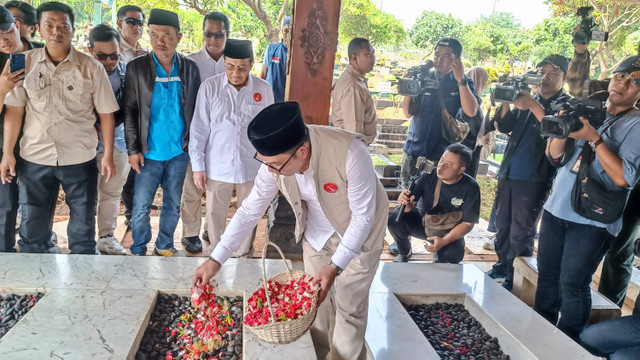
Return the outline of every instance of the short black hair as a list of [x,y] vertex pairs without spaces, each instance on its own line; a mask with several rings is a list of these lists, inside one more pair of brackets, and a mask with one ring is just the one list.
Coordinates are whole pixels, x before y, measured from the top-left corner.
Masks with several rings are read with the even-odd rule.
[[115,29],[104,23],[103,23],[96,26],[90,31],[89,36],[89,44],[92,49],[95,42],[109,42],[115,40],[120,44],[120,35]]
[[370,43],[368,39],[362,38],[354,38],[349,42],[348,47],[348,54],[349,60],[351,60],[353,56],[357,54],[365,45]]
[[36,9],[37,15],[37,20],[39,25],[43,12],[47,12],[52,11],[61,12],[67,14],[71,23],[72,27],[75,27],[74,23],[75,19],[73,9],[69,5],[59,2],[54,1],[50,2],[45,2],[38,6],[37,11]]
[[[17,1],[13,0],[5,3],[4,7],[8,9],[15,8],[21,11],[23,20],[24,23],[29,26],[36,26],[38,22],[37,17],[36,9],[31,5],[23,1]],[[31,34],[32,37],[34,37],[36,33],[35,29]]]
[[449,145],[446,150],[459,156],[460,161],[461,165],[467,168],[471,161],[472,157],[472,151],[466,146],[462,144],[458,143],[454,143]]
[[203,31],[206,24],[206,21],[209,20],[219,21],[223,23],[223,26],[228,35],[229,31],[230,33],[230,25],[229,18],[224,14],[220,12],[215,11],[209,13],[204,17],[203,24]]
[[139,7],[135,5],[126,5],[124,6],[123,6],[118,9],[117,16],[118,20],[122,20],[126,15],[127,12],[132,11],[138,12],[142,14],[143,20],[145,19],[145,15],[140,7]]

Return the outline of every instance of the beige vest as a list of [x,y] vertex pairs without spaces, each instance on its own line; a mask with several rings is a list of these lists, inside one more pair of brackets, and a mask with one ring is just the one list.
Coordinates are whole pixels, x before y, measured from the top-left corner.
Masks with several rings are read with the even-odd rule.
[[[350,143],[355,137],[365,141],[364,135],[330,127],[308,125],[312,152],[310,163],[310,168],[314,170],[314,178],[319,202],[322,209],[329,222],[338,233],[343,236],[351,221],[351,212],[347,195],[346,157]],[[297,243],[301,240],[306,227],[306,204],[300,198],[299,188],[295,176],[286,176],[273,174],[280,190],[293,208],[296,219],[295,235]],[[382,184],[377,180],[376,193],[376,210],[373,227],[361,250],[368,251],[382,245],[388,218],[388,198]],[[325,184],[333,184],[338,188],[333,193],[325,190]]]

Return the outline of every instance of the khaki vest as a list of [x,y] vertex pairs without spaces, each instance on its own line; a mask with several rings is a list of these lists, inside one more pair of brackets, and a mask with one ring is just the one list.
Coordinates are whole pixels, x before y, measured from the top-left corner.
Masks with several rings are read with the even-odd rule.
[[[329,222],[338,233],[343,236],[351,221],[351,212],[347,195],[346,157],[350,143],[355,138],[359,138],[365,143],[366,139],[363,135],[331,127],[308,125],[311,145],[311,153],[310,168],[314,170],[314,178],[319,202],[322,209]],[[300,198],[299,188],[295,176],[287,176],[272,174],[276,179],[279,189],[293,208],[296,219],[295,235],[297,243],[301,240],[306,227],[306,204]],[[377,180],[376,193],[376,210],[373,227],[361,250],[365,251],[381,246],[385,233],[388,215],[388,198],[382,184]],[[325,190],[325,184],[334,184],[338,189],[333,193]]]

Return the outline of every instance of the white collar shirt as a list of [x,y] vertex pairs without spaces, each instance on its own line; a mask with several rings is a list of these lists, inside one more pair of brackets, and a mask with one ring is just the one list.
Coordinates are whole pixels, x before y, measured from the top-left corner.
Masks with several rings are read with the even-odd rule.
[[142,55],[142,53],[148,53],[150,52],[148,48],[144,47],[138,43],[137,43],[135,48],[132,46],[125,40],[121,36],[121,47],[120,60],[127,63],[137,57]]
[[274,103],[274,97],[270,85],[265,81],[254,76],[250,76],[246,85],[239,90],[229,83],[226,74],[222,73],[209,78],[201,84],[198,94],[193,118],[190,129],[189,151],[193,172],[206,171],[207,178],[218,181],[239,184],[254,180],[260,166],[259,162],[254,159],[255,149],[248,139],[247,134],[247,129],[250,122],[261,110]]
[[225,72],[224,61],[224,56],[221,56],[217,61],[212,58],[205,48],[198,51],[187,56],[192,59],[196,62],[200,73],[200,78],[202,82],[207,79],[215,75]]

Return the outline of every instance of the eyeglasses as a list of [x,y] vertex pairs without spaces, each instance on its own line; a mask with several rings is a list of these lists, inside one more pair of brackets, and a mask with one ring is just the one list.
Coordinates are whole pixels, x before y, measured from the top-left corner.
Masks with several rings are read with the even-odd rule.
[[144,25],[144,21],[139,19],[131,18],[125,18],[124,20],[126,24],[133,26],[138,26],[142,27]]
[[208,32],[204,32],[204,36],[207,38],[215,37],[217,39],[222,39],[226,37],[226,33],[222,32],[215,32],[215,33],[207,31]]
[[117,60],[120,58],[120,54],[116,53],[108,54],[100,53],[96,53],[96,56],[98,59],[103,61],[109,58],[112,60]]
[[258,153],[257,151],[254,155],[254,159],[279,173],[281,172],[281,171],[295,155],[297,151],[304,143],[300,143],[295,149],[289,158],[284,163],[280,168],[277,168],[270,164],[257,157]]

